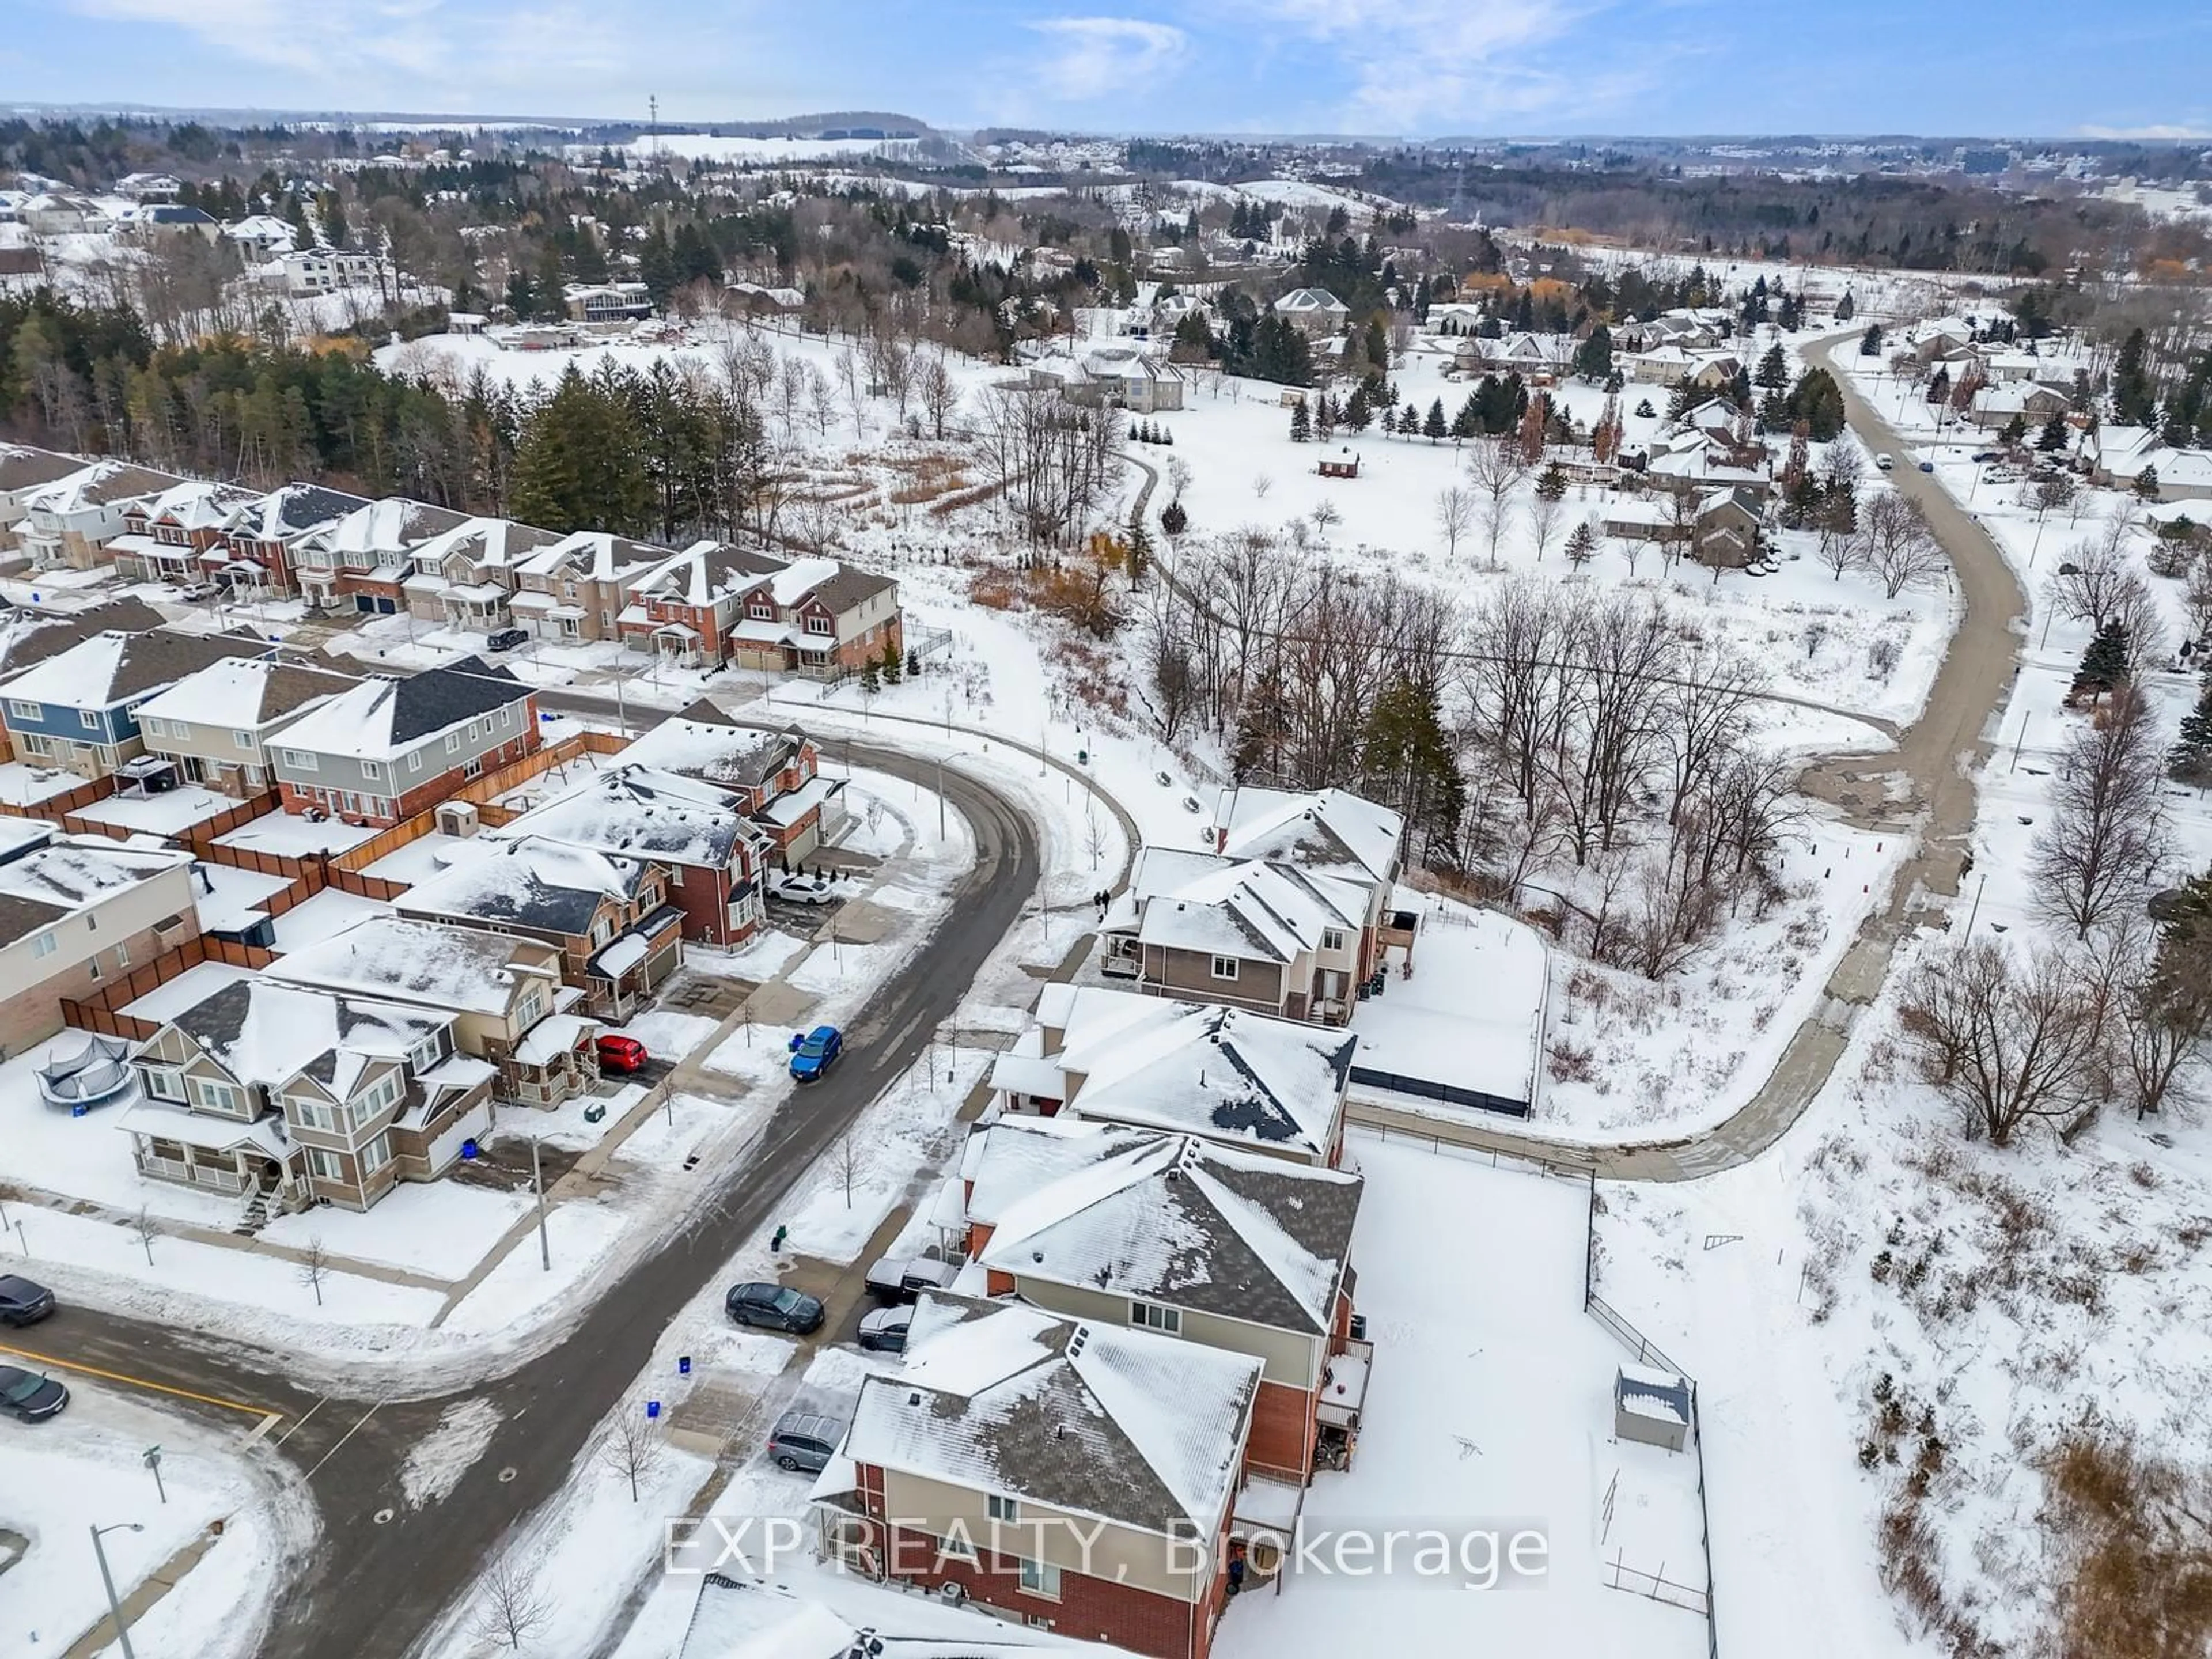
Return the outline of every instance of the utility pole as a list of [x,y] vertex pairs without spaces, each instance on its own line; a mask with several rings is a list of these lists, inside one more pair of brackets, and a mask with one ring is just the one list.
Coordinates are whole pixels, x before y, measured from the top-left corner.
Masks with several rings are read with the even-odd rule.
[[539,1138],[533,1134],[532,1138],[533,1182],[536,1202],[538,1229],[541,1248],[541,1265],[544,1271],[550,1272],[550,1242],[548,1235]]
[[944,760],[941,753],[937,758],[937,793],[939,813],[939,838],[941,842],[947,837],[945,799],[944,787]]
[[143,1531],[141,1523],[118,1523],[106,1528],[93,1526],[90,1530],[115,1632],[123,1659],[137,1659],[128,1635],[127,1627],[101,1540],[105,1533],[116,1530]]

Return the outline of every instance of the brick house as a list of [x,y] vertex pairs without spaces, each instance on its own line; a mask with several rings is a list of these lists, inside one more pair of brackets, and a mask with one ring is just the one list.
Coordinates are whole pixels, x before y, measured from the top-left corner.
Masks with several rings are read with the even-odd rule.
[[1250,1012],[1100,988],[1048,983],[1040,992],[1034,1024],[994,1060],[989,1077],[1000,1112],[1066,1117],[1206,1138],[1232,1148],[1305,1164],[1334,1168],[1342,1160],[1346,1096],[1358,1043],[1357,1036]]
[[268,750],[270,738],[318,706],[361,683],[349,676],[264,657],[224,659],[185,677],[138,705],[136,715],[144,750],[173,760],[182,777],[234,797],[249,799],[273,787]]
[[733,724],[720,708],[703,698],[679,717],[662,720],[624,750],[624,759],[716,786],[735,794],[755,826],[771,843],[773,855],[787,868],[805,860],[845,820],[842,799],[846,781],[821,776],[819,747],[796,727],[774,732]]
[[157,629],[135,633],[111,629],[85,639],[10,678],[0,690],[0,708],[15,750],[28,760],[69,769],[87,779],[107,777],[144,750],[136,709],[154,695],[205,667],[227,659],[269,656],[273,647],[250,634],[206,635]]
[[757,550],[703,541],[633,581],[617,623],[624,644],[693,666],[726,663],[741,668],[834,679],[905,649],[902,618],[895,579],[822,557],[787,562]]
[[765,915],[761,888],[771,844],[746,817],[740,795],[714,784],[625,762],[523,813],[485,836],[506,842],[536,837],[603,854],[657,863],[672,872],[667,899],[683,913],[682,935],[685,939],[724,947],[742,944],[756,932]]
[[[595,1047],[596,1021],[563,1018],[581,998],[563,982],[558,951],[539,940],[397,916],[366,918],[328,938],[281,956],[264,971],[264,978],[344,995],[455,1014],[454,1048],[498,1069],[493,1090],[499,1097],[550,1107],[599,1081]],[[556,1019],[562,1042],[546,1043],[539,1030]]]
[[545,639],[603,641],[619,638],[617,618],[629,603],[629,586],[678,556],[675,550],[599,532],[580,532],[523,556],[510,567],[514,585],[508,605],[514,622]]
[[510,604],[516,580],[515,568],[524,558],[562,541],[556,534],[504,520],[476,518],[416,547],[412,554],[414,571],[403,583],[409,611],[422,621],[483,633],[514,623]]
[[1101,925],[1103,974],[1134,981],[1139,991],[1340,1025],[1349,1021],[1359,981],[1373,975],[1386,943],[1411,943],[1410,924],[1393,901],[1402,821],[1398,814],[1342,790],[1290,792],[1249,787],[1224,792],[1209,854],[1147,847]]
[[104,836],[65,836],[44,823],[0,815],[0,1057],[15,1055],[64,1029],[61,1000],[87,996],[199,933],[190,853],[129,846]]
[[1065,1317],[1151,1331],[1262,1361],[1247,1461],[1250,1469],[1302,1484],[1311,1478],[1321,1436],[1333,1435],[1347,1460],[1364,1405],[1369,1350],[1352,1339],[1355,1277],[1348,1258],[1364,1183],[1358,1176],[1229,1150],[1192,1136],[1135,1133],[1113,1126],[1009,1117],[976,1133],[962,1168],[969,1260],[984,1268],[988,1295],[1012,1295]]
[[458,1162],[463,1142],[489,1129],[493,1066],[455,1052],[456,1014],[337,995],[248,975],[228,980],[175,1013],[131,1053],[143,1097],[122,1114],[115,1127],[132,1135],[137,1165],[146,1177],[242,1199],[249,1227],[273,1211],[295,1211],[318,1201],[367,1210],[401,1180],[434,1180]]
[[583,1012],[598,1018],[622,1021],[640,1006],[681,966],[684,913],[672,900],[677,872],[663,862],[608,854],[532,836],[509,841],[483,839],[454,852],[446,870],[412,886],[393,905],[404,915],[541,941],[559,952],[560,978],[581,995]]
[[294,548],[330,533],[340,521],[370,505],[367,499],[318,485],[295,483],[283,485],[236,508],[223,528],[223,541],[228,557],[224,568],[236,589],[264,596],[283,596],[297,592]]
[[368,503],[335,522],[291,544],[295,578],[301,592],[316,610],[349,610],[366,614],[395,614],[405,605],[405,580],[414,573],[414,549],[466,523],[463,514],[402,497],[387,497]]
[[[222,540],[226,523],[234,512],[256,498],[258,492],[237,485],[189,480],[154,495],[131,501],[123,508],[123,531],[106,544],[109,557],[125,578],[189,586],[202,580],[228,561]],[[214,550],[212,564],[205,556]]]
[[430,809],[468,781],[524,757],[541,745],[535,693],[507,671],[469,655],[403,678],[370,677],[329,700],[289,726],[272,751],[271,765],[288,812],[319,811],[351,823],[386,828]]
[[1205,1659],[1227,1601],[1229,1538],[1261,1374],[1257,1360],[1140,1331],[1060,1319],[1034,1307],[927,1293],[916,1308],[899,1372],[866,1378],[842,1452],[815,1486],[814,1505],[824,1553],[850,1571],[972,1601],[1071,1638],[1105,1641],[1152,1659]]

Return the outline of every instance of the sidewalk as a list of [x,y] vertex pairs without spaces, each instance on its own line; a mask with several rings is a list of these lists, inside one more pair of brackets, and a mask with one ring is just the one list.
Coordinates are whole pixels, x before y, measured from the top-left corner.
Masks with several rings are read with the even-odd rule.
[[[220,1534],[211,1528],[202,1532],[120,1598],[125,1626],[134,1626],[183,1579],[219,1540]],[[94,1659],[116,1644],[117,1635],[112,1617],[104,1614],[94,1626],[63,1652],[62,1659]]]

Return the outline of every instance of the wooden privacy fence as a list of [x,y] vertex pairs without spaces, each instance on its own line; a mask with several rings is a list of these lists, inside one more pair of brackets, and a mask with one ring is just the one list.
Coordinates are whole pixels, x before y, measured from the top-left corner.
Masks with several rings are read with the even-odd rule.
[[262,969],[276,959],[276,952],[267,949],[197,934],[168,951],[82,998],[61,1000],[60,1007],[65,1023],[74,1028],[137,1041],[151,1036],[157,1028],[155,1021],[120,1012],[128,1005],[189,970],[210,961],[245,969]]

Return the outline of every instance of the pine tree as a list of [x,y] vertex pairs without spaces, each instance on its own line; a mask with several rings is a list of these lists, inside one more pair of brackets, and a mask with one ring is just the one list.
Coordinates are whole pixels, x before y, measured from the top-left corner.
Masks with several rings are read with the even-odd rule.
[[902,673],[902,662],[896,647],[887,640],[884,646],[881,661],[881,678],[886,685],[896,685],[900,683]]
[[2145,466],[2138,475],[2134,487],[2135,494],[2142,501],[2155,502],[2160,498],[2160,483],[2155,467]]
[[1540,498],[1554,502],[1562,501],[1567,493],[1568,480],[1562,468],[1556,460],[1545,466],[1534,486],[1534,492]]
[[2036,447],[2039,453],[2049,454],[2062,452],[2067,447],[2069,440],[2068,425],[2062,413],[2054,412],[2039,434]]
[[865,696],[872,696],[881,690],[881,670],[877,660],[871,659],[864,662],[860,677],[860,689]]
[[588,530],[629,535],[644,532],[650,526],[655,490],[646,467],[642,436],[625,400],[586,381],[572,363],[553,395],[525,422],[514,465],[511,503],[513,514],[520,520],[562,533]]
[[1870,324],[1861,337],[1859,355],[1865,357],[1879,357],[1882,349],[1883,332],[1880,323]]
[[1612,342],[1609,330],[1602,324],[1598,324],[1577,348],[1574,362],[1574,372],[1581,378],[1594,382],[1603,381],[1612,372]]
[[1778,343],[1769,349],[1761,358],[1753,378],[1754,385],[1770,391],[1781,389],[1788,384],[1788,374],[1785,357],[1782,346]]
[[1289,424],[1291,441],[1303,444],[1310,441],[1312,434],[1311,419],[1306,401],[1301,398],[1291,408]]
[[1847,289],[1844,295],[1838,300],[1833,313],[1835,319],[1839,322],[1847,322],[1854,318],[1856,312],[1855,301],[1851,292]]
[[1154,546],[1146,526],[1139,520],[1131,525],[1126,541],[1126,568],[1132,587],[1141,586],[1154,560]]
[[1364,432],[1373,422],[1374,410],[1369,396],[1367,384],[1363,380],[1354,387],[1344,406],[1342,420],[1345,426],[1355,434]]
[[1470,392],[1450,423],[1449,433],[1455,441],[1468,440],[1479,436],[1482,429],[1480,415],[1475,394]]
[[1369,717],[1363,748],[1363,793],[1392,805],[1401,814],[1425,862],[1454,856],[1466,792],[1434,690],[1401,676],[1376,697]]
[[1595,558],[1598,550],[1596,534],[1590,522],[1586,520],[1575,526],[1565,543],[1565,556],[1571,565],[1578,570]]
[[2069,691],[2069,702],[2087,696],[2093,703],[2132,678],[2132,667],[2128,635],[2123,623],[2112,620],[2100,629],[2087,649]]
[[2016,412],[2008,421],[2000,434],[2000,443],[2008,448],[2017,448],[2026,441],[2027,428],[2023,415]]
[[2175,781],[2203,790],[2212,786],[2212,678],[2208,678],[2193,710],[2181,720],[2176,744],[2169,757],[2168,775]]
[[1449,434],[1440,398],[1433,401],[1422,424],[1421,431],[1432,443],[1442,440]]

